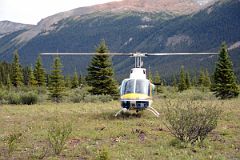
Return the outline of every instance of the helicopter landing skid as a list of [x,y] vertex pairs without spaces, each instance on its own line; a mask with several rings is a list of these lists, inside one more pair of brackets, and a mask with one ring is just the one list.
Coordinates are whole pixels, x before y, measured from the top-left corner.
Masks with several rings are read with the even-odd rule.
[[148,107],[147,110],[151,112],[157,117],[159,117],[159,115],[160,115],[158,111],[152,107]]
[[[158,116],[160,115],[158,111],[152,107],[149,107],[146,109],[153,113],[156,117],[160,117]],[[123,113],[127,112],[127,109],[126,108],[122,108],[122,109],[118,111],[115,115],[115,117],[116,117],[123,112],[125,112]]]
[[122,109],[118,111],[115,115],[115,117],[116,117],[123,112],[125,113],[127,110],[126,108],[122,108]]

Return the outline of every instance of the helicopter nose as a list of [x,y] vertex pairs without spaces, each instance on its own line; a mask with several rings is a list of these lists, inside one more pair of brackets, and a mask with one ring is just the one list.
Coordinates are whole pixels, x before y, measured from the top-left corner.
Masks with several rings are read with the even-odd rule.
[[137,109],[144,109],[148,107],[149,106],[149,102],[147,101],[137,101],[136,103]]

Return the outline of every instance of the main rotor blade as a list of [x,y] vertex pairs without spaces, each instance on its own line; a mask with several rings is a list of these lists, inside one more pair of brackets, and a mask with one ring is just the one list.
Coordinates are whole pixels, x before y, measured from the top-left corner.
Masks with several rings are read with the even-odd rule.
[[52,56],[50,55],[57,56],[83,56],[88,55],[86,56],[101,55],[105,55],[120,56],[129,56],[129,53],[40,53],[40,55],[45,56]]
[[150,56],[164,56],[179,55],[215,55],[220,53],[148,53],[145,55]]

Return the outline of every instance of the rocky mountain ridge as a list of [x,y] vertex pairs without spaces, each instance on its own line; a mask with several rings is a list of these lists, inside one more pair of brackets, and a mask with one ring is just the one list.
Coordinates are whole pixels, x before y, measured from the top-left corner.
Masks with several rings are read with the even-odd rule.
[[9,21],[0,21],[0,38],[8,34],[21,30],[28,30],[34,27],[34,25],[25,24],[17,23]]
[[39,34],[43,32],[51,31],[55,29],[55,24],[62,20],[70,17],[74,18],[78,18],[84,15],[95,13],[99,13],[99,14],[108,12],[115,13],[131,11],[138,12],[150,12],[154,13],[159,12],[165,12],[178,15],[183,15],[192,13],[197,11],[201,9],[201,6],[196,2],[192,0],[123,0],[121,1],[111,2],[103,4],[91,6],[89,7],[82,7],[78,8],[68,11],[59,13],[48,17],[43,19],[35,26],[27,29],[29,29],[29,30],[21,34],[14,39],[15,43],[22,44],[27,42]]

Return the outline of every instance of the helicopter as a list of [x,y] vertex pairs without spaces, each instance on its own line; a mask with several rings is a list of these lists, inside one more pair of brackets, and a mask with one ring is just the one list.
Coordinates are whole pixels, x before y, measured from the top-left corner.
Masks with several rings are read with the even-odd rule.
[[145,57],[152,56],[167,56],[194,55],[214,55],[219,53],[143,53],[137,52],[135,53],[42,53],[39,55],[47,56],[51,55],[60,56],[81,56],[85,55],[89,56],[96,55],[100,55],[123,56],[127,56],[135,58],[135,63],[134,68],[131,69],[129,78],[124,79],[121,84],[119,88],[120,90],[120,98],[121,108],[115,115],[115,117],[122,113],[129,112],[127,111],[135,110],[137,113],[144,110],[147,110],[151,112],[157,117],[159,117],[160,113],[154,108],[152,106],[153,101],[153,97],[155,85],[159,85],[160,84],[155,84],[150,81],[147,77],[147,73],[145,68],[143,68],[143,60],[141,60]]

